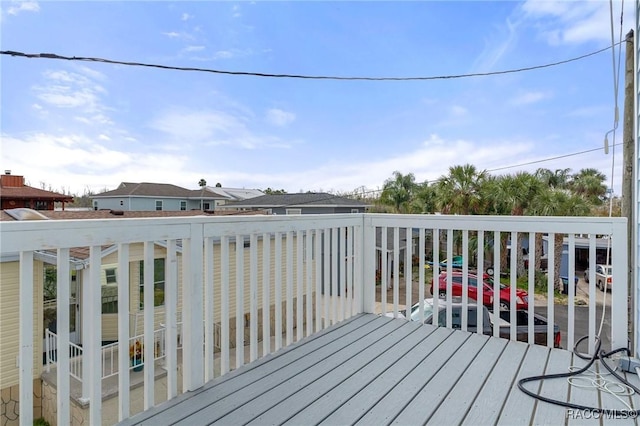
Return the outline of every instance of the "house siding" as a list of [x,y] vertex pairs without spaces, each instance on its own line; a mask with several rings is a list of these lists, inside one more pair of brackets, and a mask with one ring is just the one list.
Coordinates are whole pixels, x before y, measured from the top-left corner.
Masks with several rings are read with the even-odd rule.
[[[180,211],[181,204],[182,200],[187,202],[187,206],[186,210],[201,210],[201,201],[192,199],[182,198],[145,197],[130,197],[99,198],[94,199],[94,206],[99,210],[113,210],[136,211],[156,211],[156,200],[161,200],[163,203],[162,211]],[[214,206],[214,200],[204,200],[210,204],[212,210]]]
[[[0,262],[0,343],[0,389],[6,389],[19,383],[19,370],[17,363],[19,352],[19,302],[19,262]],[[34,298],[33,302],[34,314],[34,361],[33,366],[35,375],[39,375],[42,370],[43,334],[43,280],[44,274],[43,263],[39,261],[34,261]]]

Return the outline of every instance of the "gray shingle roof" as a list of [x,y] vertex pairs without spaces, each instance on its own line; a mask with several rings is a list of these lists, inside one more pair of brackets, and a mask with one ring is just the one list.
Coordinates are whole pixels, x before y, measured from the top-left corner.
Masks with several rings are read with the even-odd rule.
[[348,207],[357,208],[366,207],[369,205],[359,200],[355,200],[326,193],[298,193],[294,194],[279,194],[265,195],[241,201],[226,204],[225,207],[247,207],[258,208],[293,207],[317,206],[326,207]]
[[191,190],[170,184],[152,183],[142,183],[122,182],[117,189],[92,196],[92,198],[129,197],[154,197],[171,198],[226,199],[225,197],[202,188],[197,190]]

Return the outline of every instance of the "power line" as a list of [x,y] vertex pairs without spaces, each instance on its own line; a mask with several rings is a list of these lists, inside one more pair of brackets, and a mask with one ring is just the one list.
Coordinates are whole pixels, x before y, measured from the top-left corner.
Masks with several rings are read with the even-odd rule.
[[454,79],[498,75],[522,72],[552,67],[584,59],[606,51],[614,46],[608,46],[599,50],[569,59],[545,64],[515,69],[480,73],[458,74],[453,75],[406,77],[375,77],[304,75],[296,74],[278,74],[242,71],[232,71],[193,67],[182,67],[136,62],[132,62],[101,58],[96,57],[64,56],[52,53],[26,53],[17,51],[3,50],[0,54],[33,59],[50,59],[93,62],[131,66],[155,68],[168,70],[202,72],[230,75],[263,77],[321,80],[399,81],[420,81]]

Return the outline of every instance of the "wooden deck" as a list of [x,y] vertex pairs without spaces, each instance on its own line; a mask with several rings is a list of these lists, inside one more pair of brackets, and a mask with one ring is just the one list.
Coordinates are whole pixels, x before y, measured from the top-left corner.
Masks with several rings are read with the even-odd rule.
[[[584,418],[570,419],[571,409],[539,401],[526,395],[517,386],[518,379],[535,375],[566,372],[571,365],[582,366],[586,361],[565,350],[554,349],[368,314],[363,313],[212,381],[199,390],[188,393],[127,420],[122,424],[230,424],[291,424],[295,425],[396,424],[581,424],[637,424],[634,419],[594,419],[590,413],[578,413]],[[570,385],[565,378],[529,383],[527,387],[546,396],[587,406],[625,410],[624,401],[634,409],[640,408],[639,395],[617,397],[594,389]],[[634,385],[640,386],[637,375],[627,375]],[[596,362],[595,369],[605,369]],[[582,378],[579,384],[587,384]]]

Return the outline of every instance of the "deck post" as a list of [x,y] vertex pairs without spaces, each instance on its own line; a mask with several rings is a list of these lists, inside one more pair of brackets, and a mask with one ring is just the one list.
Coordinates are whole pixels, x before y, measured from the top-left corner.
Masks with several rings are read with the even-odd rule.
[[184,335],[183,354],[183,387],[185,391],[191,391],[201,387],[204,383],[203,325],[203,233],[204,229],[203,224],[193,223],[191,227],[191,233],[189,240],[183,240],[183,260],[184,264],[182,293],[183,299],[183,331]]
[[33,326],[34,322],[33,315],[34,311],[33,304],[34,287],[33,282],[33,251],[25,251],[20,253],[20,278],[19,298],[20,306],[19,310],[20,314],[19,333],[20,335],[19,362],[20,403],[19,407],[20,423],[28,425],[33,424],[33,367],[34,361]]
[[[627,327],[628,327],[628,311],[626,307],[629,302],[628,297],[628,286],[626,281],[628,276],[628,261],[627,256],[618,255],[612,257],[612,276],[611,307],[620,307],[612,311],[611,320],[611,341],[612,349],[629,346]],[[627,220],[623,222],[614,222],[612,225],[613,230],[612,235],[612,253],[626,253],[627,247]]]
[[371,217],[363,213],[362,240],[356,243],[361,245],[359,252],[363,255],[362,268],[362,281],[361,285],[362,293],[360,300],[359,312],[371,313],[375,312],[375,270],[376,266],[375,257],[375,228]]

